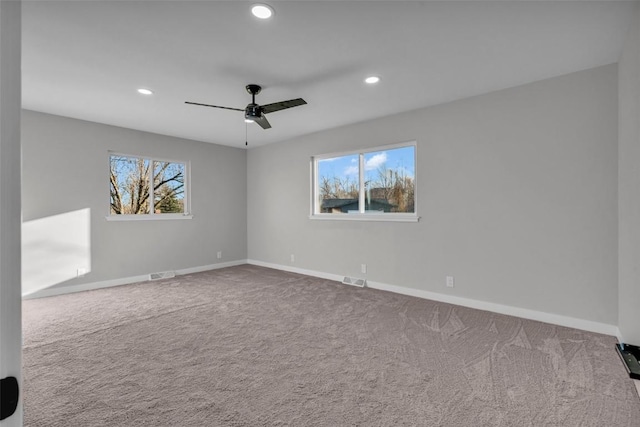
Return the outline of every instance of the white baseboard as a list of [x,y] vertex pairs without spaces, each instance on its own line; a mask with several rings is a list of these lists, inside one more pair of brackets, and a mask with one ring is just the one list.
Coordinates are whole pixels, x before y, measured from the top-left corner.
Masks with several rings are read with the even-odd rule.
[[212,270],[234,266],[248,264],[247,259],[238,260],[213,264],[202,266],[183,269],[176,270],[176,275],[182,275],[195,273]]
[[[620,332],[618,326],[556,314],[505,305],[422,290],[377,282],[367,280],[367,287],[431,300],[502,314],[578,329],[617,337],[620,341]],[[247,263],[260,266],[322,278],[341,282],[344,276],[333,274],[248,259]]]
[[[22,296],[23,299],[31,299],[47,297],[103,288],[118,286],[135,283],[149,281],[149,274],[133,276],[123,278],[62,287],[45,288]],[[233,261],[213,264],[208,265],[175,270],[176,275],[182,275],[240,265],[247,264],[247,259]]]
[[248,264],[270,268],[290,272],[311,276],[325,279],[330,280],[342,282],[344,276],[333,274],[304,269],[289,266],[270,263],[265,262],[256,260],[249,259],[247,262]]
[[593,321],[517,307],[483,301],[426,291],[375,282],[367,281],[367,286],[373,288],[442,302],[502,314],[578,329],[598,333],[614,336],[618,335],[619,331],[617,326]]

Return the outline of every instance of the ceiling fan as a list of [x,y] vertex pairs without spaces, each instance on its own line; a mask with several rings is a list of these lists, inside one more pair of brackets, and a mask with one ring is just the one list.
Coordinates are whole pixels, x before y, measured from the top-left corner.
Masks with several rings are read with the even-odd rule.
[[247,92],[252,95],[252,102],[243,109],[228,107],[192,102],[187,101],[184,103],[188,104],[239,111],[244,111],[245,115],[245,121],[250,122],[254,122],[260,125],[264,129],[268,129],[272,127],[264,115],[270,113],[293,107],[307,104],[306,101],[300,98],[284,101],[263,105],[256,104],[255,99],[255,95],[261,92],[261,86],[254,84],[250,84],[246,86]]

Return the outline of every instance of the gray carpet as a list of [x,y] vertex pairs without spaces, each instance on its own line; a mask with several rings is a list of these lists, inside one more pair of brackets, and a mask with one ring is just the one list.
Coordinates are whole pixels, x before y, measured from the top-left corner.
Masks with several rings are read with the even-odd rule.
[[246,265],[168,279],[24,302],[24,402],[26,426],[552,426],[640,426],[640,400],[614,349],[615,338],[376,290],[355,288],[330,281]]

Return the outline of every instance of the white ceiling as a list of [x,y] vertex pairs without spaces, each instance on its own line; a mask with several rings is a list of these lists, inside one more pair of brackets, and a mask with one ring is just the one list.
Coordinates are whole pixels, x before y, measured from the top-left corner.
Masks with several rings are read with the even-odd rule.
[[[250,15],[251,2],[235,1],[111,1],[23,1],[23,108],[113,125],[238,147],[245,146],[245,123],[241,112],[185,105],[189,101],[242,108],[251,100],[244,86],[251,82],[264,86],[256,101],[261,105],[302,96],[309,104],[267,115],[273,128],[265,131],[255,124],[248,125],[249,147],[263,145],[330,128],[459,99],[618,61],[634,3],[610,1],[507,2],[329,1],[268,1],[276,10],[275,18],[263,22]],[[363,84],[364,77],[371,74],[381,75],[382,81],[373,87]],[[135,92],[140,86],[152,89],[156,94],[144,97]]]

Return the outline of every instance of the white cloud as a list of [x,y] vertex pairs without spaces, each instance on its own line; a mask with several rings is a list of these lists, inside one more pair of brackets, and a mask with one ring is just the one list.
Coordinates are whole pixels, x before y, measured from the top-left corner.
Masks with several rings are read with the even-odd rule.
[[359,174],[359,170],[358,166],[350,166],[346,168],[344,172],[345,175],[357,175]]
[[368,171],[377,169],[379,167],[384,164],[387,160],[387,156],[386,152],[382,152],[382,153],[374,155],[374,156],[368,159],[365,163],[365,170]]

